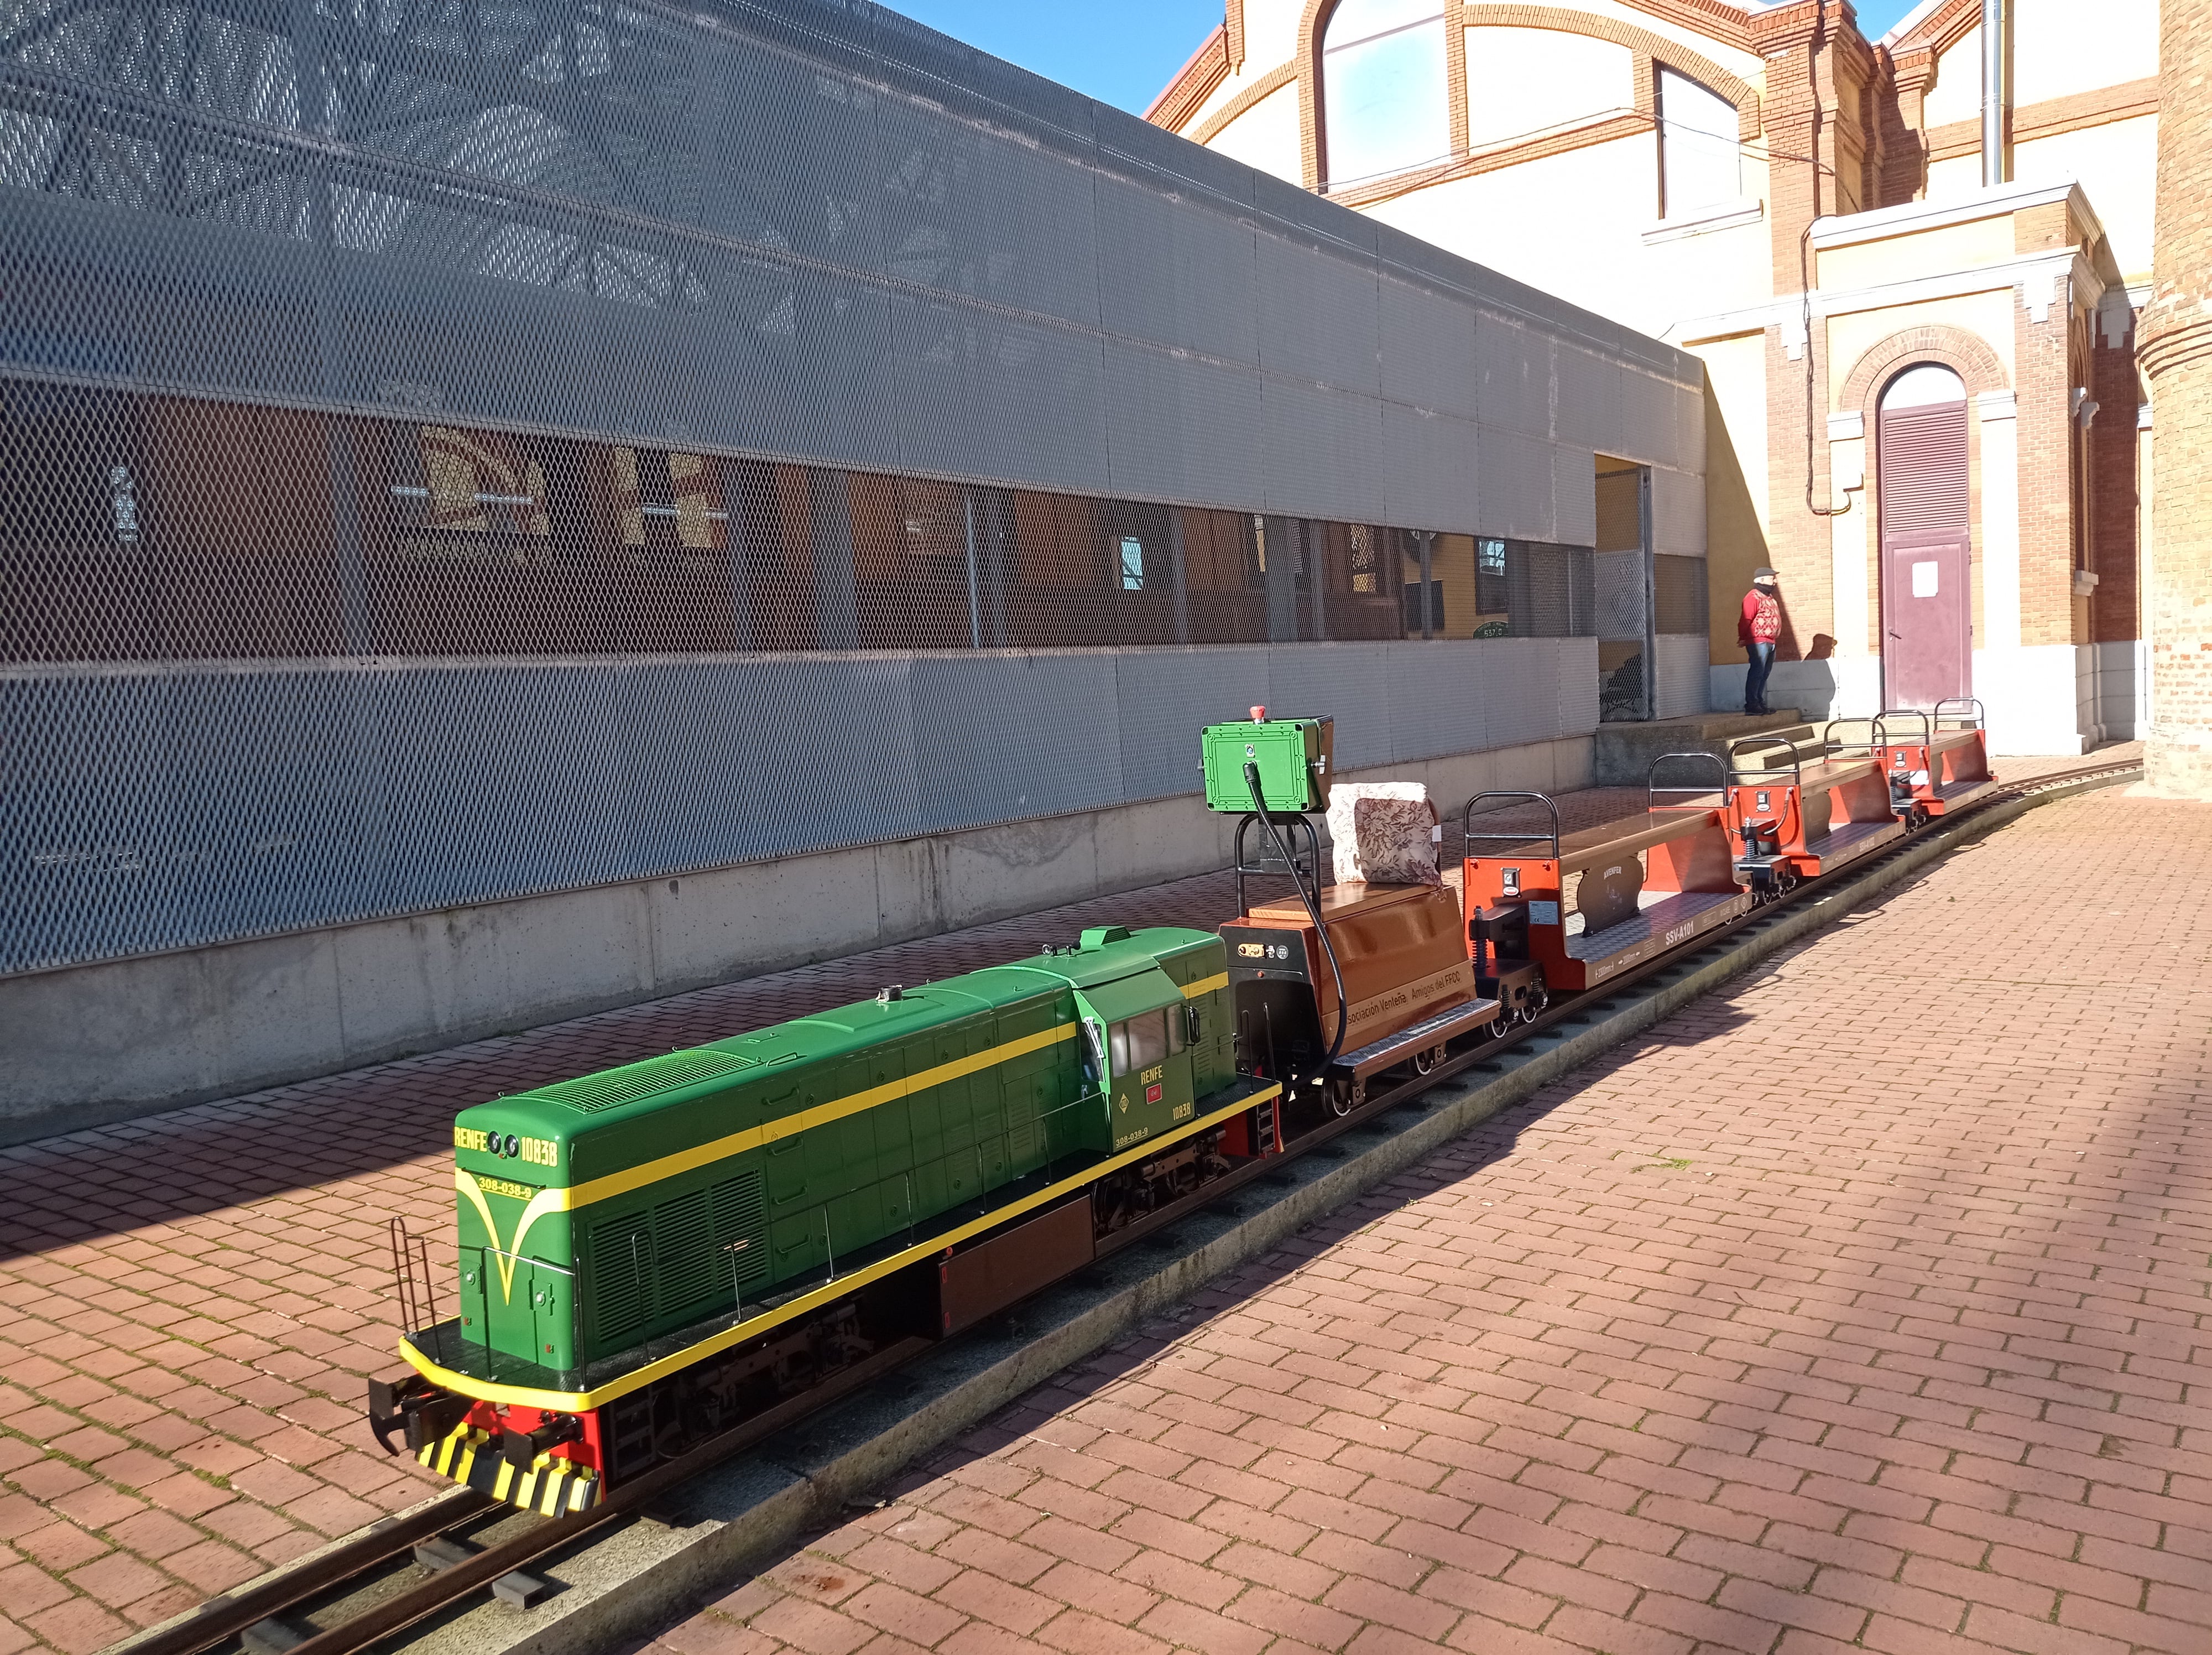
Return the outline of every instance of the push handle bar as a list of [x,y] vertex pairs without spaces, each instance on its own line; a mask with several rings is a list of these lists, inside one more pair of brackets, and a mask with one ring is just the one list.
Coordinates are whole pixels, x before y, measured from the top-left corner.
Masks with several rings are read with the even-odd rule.
[[1867,718],[1850,717],[1830,720],[1823,727],[1822,739],[1824,751],[1840,746],[1862,745],[1870,747],[1874,743],[1870,727],[1868,739],[1865,743],[1848,743],[1837,741],[1832,733],[1838,725],[1862,724],[1871,726],[1875,721]]
[[[1727,775],[1730,783],[1740,783],[1755,772],[1736,763],[1737,756],[1744,751],[1765,746],[1781,745],[1790,748],[1793,783],[1802,790],[1802,766],[1796,743],[1784,738],[1773,736],[1753,736],[1740,739],[1731,744]],[[1763,776],[1768,772],[1762,770],[1755,773]]]
[[1540,802],[1549,811],[1551,819],[1550,837],[1552,847],[1551,860],[1558,861],[1560,853],[1560,818],[1557,806],[1550,797],[1539,792],[1504,791],[1479,793],[1468,800],[1462,811],[1462,837],[1471,844],[1474,841],[1524,843],[1533,837],[1529,832],[1476,834],[1470,826],[1476,805],[1485,800],[1515,800]]
[[1955,697],[1939,700],[1934,709],[1933,715],[1936,727],[1941,727],[1945,718],[1947,708],[1972,709],[1971,715],[1962,712],[1951,714],[1955,727],[1983,729],[1985,723],[1985,710],[1981,701],[1973,697]]
[[[1728,783],[1728,767],[1718,755],[1706,751],[1665,752],[1655,758],[1647,771],[1647,813],[1655,812],[1659,807],[1656,800],[1660,794],[1695,795],[1707,791],[1704,787],[1660,787],[1656,779],[1662,766],[1670,761],[1686,761],[1699,764],[1711,763],[1720,777],[1717,788],[1724,792]],[[1673,806],[1668,808],[1685,808],[1680,806]]]
[[1889,745],[1887,739],[1887,721],[1893,718],[1899,719],[1912,718],[1920,721],[1920,745],[1927,745],[1932,738],[1933,726],[1929,712],[1916,709],[1888,709],[1877,715],[1871,721],[1874,744],[1877,745]]

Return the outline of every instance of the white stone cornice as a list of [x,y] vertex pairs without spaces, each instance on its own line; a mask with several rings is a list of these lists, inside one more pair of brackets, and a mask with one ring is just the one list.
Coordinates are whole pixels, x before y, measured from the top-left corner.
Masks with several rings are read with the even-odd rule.
[[2095,239],[2104,234],[2101,223],[2077,183],[2069,179],[2039,186],[2008,185],[1976,192],[1969,197],[1916,201],[1850,215],[1824,216],[1814,222],[1810,245],[1818,251],[1936,229],[2066,201]]
[[[2011,289],[2020,295],[2024,306],[2048,305],[2055,286],[2071,278],[2078,290],[2100,297],[2104,285],[2075,248],[2066,248],[1961,271],[1855,288],[1816,290],[1812,296],[1813,314],[1820,319]],[[1802,338],[1803,297],[1790,294],[1761,305],[1676,321],[1658,336],[1674,346],[1759,331],[1779,325],[1786,343]]]

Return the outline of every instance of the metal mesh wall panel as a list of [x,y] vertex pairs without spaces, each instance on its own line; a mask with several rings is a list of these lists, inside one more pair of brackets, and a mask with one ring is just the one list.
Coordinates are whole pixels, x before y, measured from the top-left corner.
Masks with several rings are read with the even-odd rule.
[[1706,637],[1701,634],[1694,636],[1660,636],[1656,640],[1657,716],[1666,719],[1707,710],[1710,703],[1709,643]]
[[[1698,403],[1692,360],[860,3],[714,0],[684,11],[596,0],[11,0],[0,16],[0,971],[27,970],[1108,805],[1185,790],[1193,709],[1264,699],[1311,643],[1371,650],[1406,631],[1404,529],[1555,537],[1553,341],[1626,364],[1679,421]],[[1527,444],[1478,466],[1475,415],[1523,430]],[[1337,661],[1344,693],[1390,699],[1385,678]],[[1437,751],[1504,739],[1463,723]]]

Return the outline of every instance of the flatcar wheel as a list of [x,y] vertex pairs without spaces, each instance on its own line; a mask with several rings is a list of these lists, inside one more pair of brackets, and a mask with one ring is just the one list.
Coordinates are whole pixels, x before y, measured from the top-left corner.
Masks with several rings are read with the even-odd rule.
[[1425,1076],[1432,1073],[1437,1067],[1442,1055],[1441,1048],[1431,1048],[1417,1052],[1413,1058],[1413,1067],[1416,1074]]
[[1549,999],[1547,988],[1540,984],[1531,989],[1522,1005],[1521,1014],[1524,1022],[1533,1022],[1548,1008]]
[[1349,1081],[1332,1079],[1324,1083],[1323,1094],[1327,1105],[1333,1116],[1340,1118],[1349,1115],[1353,1106],[1353,1088]]
[[1501,1003],[1498,1012],[1489,1025],[1487,1030],[1488,1037],[1492,1039],[1502,1039],[1510,1031],[1515,1021],[1515,1013],[1510,1006]]

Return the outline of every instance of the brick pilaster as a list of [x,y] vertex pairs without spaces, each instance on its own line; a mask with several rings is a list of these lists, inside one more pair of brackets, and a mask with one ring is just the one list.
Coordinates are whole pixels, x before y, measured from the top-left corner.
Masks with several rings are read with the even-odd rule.
[[2100,405],[2090,435],[2092,567],[2100,579],[2090,601],[2092,640],[2101,642],[2132,640],[2142,636],[2139,605],[2138,465],[2138,371],[2135,357],[2135,315],[2122,299],[2099,316],[2091,359],[2091,393]]
[[1936,55],[1932,46],[1924,43],[1894,53],[1889,59],[1891,95],[1880,102],[1878,118],[1883,122],[1882,169],[1873,205],[1887,207],[1923,197],[1927,180],[1924,100],[1935,72]]
[[2055,292],[2033,293],[2014,300],[2014,384],[2017,398],[2018,490],[2021,644],[2027,648],[2076,642],[2071,572],[2075,556],[2074,468],[2069,284],[2062,277]]
[[2152,715],[2146,749],[2147,780],[2160,790],[2212,799],[2212,0],[2165,0],[2161,9],[2161,84],[2153,295],[2140,322],[2138,354],[2151,388],[2154,419],[2153,474],[2154,579],[2145,607],[2150,652]]
[[[1778,297],[1803,293],[1808,264],[1803,236],[1816,216],[1858,210],[1864,192],[1866,92],[1875,61],[1843,0],[1795,0],[1751,16],[1754,46],[1767,62],[1762,113],[1771,164],[1768,204],[1774,289]],[[1813,470],[1812,505],[1832,504],[1826,421],[1832,405],[1824,326],[1818,315],[1793,358],[1790,348],[1801,330],[1793,324],[1768,334],[1769,555],[1780,576],[1786,621],[1778,657],[1796,660],[1811,652],[1816,636],[1835,632],[1830,520],[1807,508],[1808,441]],[[1808,371],[1814,388],[1808,422],[1805,389]]]

